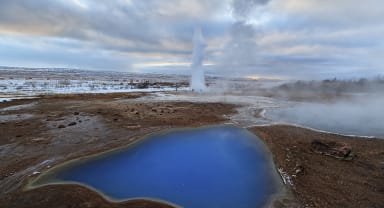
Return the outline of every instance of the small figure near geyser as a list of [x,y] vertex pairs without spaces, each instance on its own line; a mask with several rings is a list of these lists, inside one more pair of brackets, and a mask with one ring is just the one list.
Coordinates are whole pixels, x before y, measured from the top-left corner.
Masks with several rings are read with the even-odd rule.
[[201,29],[199,26],[196,26],[194,30],[193,45],[194,43],[192,58],[192,63],[191,67],[192,73],[190,85],[191,90],[195,92],[202,92],[206,89],[204,72],[202,66],[203,57],[204,49],[206,46],[206,44],[203,37]]

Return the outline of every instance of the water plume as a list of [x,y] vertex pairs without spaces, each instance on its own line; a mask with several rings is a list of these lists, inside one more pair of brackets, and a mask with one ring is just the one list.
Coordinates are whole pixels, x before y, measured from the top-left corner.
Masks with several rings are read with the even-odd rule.
[[197,26],[196,26],[194,30],[193,45],[194,45],[193,49],[192,62],[191,68],[192,72],[190,87],[192,91],[197,92],[203,92],[206,88],[204,72],[202,66],[203,56],[205,46],[206,48],[206,44],[205,42],[202,34],[201,27]]

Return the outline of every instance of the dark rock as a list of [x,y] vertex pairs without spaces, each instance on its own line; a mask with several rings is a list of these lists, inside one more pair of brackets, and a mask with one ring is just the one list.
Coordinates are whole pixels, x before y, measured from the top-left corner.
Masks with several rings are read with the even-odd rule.
[[79,112],[74,112],[74,115],[79,115]]
[[58,128],[65,128],[66,126],[61,124],[61,125],[58,126]]
[[356,156],[352,153],[352,149],[351,146],[345,143],[331,142],[327,142],[319,140],[313,140],[311,143],[311,150],[316,153],[322,154],[336,158],[341,159],[350,160],[354,158]]
[[69,126],[73,126],[77,124],[76,122],[72,122],[67,125]]
[[294,169],[295,174],[297,175],[301,175],[305,174],[305,170],[303,165],[297,164]]
[[18,126],[24,126],[24,123],[23,122],[19,122],[14,125]]

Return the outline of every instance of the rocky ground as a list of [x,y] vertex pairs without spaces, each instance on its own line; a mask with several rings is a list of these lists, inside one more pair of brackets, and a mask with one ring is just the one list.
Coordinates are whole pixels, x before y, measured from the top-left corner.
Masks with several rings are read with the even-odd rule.
[[[342,136],[334,134],[316,132],[306,129],[298,127],[285,125],[277,125],[273,126],[256,127],[249,129],[265,141],[274,156],[275,163],[284,177],[287,185],[292,191],[302,207],[370,207],[375,208],[384,207],[384,140]],[[276,207],[284,206],[276,202]]]
[[226,115],[233,112],[233,106],[228,104],[212,103],[168,102],[135,102],[134,98],[145,95],[141,93],[117,93],[115,94],[95,94],[48,96],[33,100],[22,100],[0,103],[0,156],[1,160],[0,167],[0,207],[169,207],[155,202],[139,200],[117,203],[108,202],[97,194],[85,188],[75,185],[48,186],[24,192],[23,188],[27,182],[46,169],[67,160],[96,153],[129,144],[145,135],[158,131],[175,127],[199,126],[227,121]]
[[[87,94],[47,96],[32,100],[20,100],[0,103],[0,207],[171,207],[158,202],[139,200],[134,200],[118,203],[108,201],[93,191],[77,185],[50,185],[27,191],[23,189],[27,183],[41,172],[67,160],[104,151],[129,144],[147,134],[175,127],[189,127],[228,122],[231,115],[236,113],[234,105],[218,103],[162,102],[142,99],[139,101],[134,99],[147,95],[143,93],[116,93],[114,94]],[[288,191],[293,197],[284,197],[274,203],[274,207],[384,207],[384,140],[356,138],[316,132],[292,126],[275,126],[252,127],[250,130],[264,140],[273,154],[276,165],[284,179]]]

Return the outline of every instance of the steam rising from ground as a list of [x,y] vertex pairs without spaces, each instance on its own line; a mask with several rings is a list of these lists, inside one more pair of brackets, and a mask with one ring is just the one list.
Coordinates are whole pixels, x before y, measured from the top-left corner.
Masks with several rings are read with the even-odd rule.
[[350,135],[369,136],[376,136],[384,139],[384,113],[383,109],[384,103],[384,96],[373,96],[361,95],[349,100],[339,101],[332,103],[300,103],[292,107],[271,110],[271,112],[267,113],[267,117],[268,117],[276,121],[280,121],[299,124],[322,130]]
[[[378,77],[371,80],[366,79],[352,80],[341,80],[305,81],[283,84],[279,81],[262,81],[235,79],[229,80],[218,79],[211,82],[207,94],[198,96],[191,94],[172,95],[160,96],[153,99],[166,100],[178,100],[200,102],[220,102],[238,104],[237,113],[231,117],[232,122],[245,127],[257,125],[261,125],[277,123],[281,122],[300,125],[326,131],[350,135],[369,136],[375,136],[380,138],[384,138],[384,113],[383,109],[384,103],[384,78]],[[266,112],[264,118],[264,109]]]
[[281,98],[301,101],[290,107],[285,107],[278,109],[271,110],[267,115],[271,120],[298,124],[332,132],[364,136],[375,136],[384,138],[384,113],[383,109],[384,103],[384,78],[380,77],[376,77],[375,79],[341,80],[336,79],[320,81],[300,81],[293,83],[284,84],[278,87],[273,88],[275,96]]

